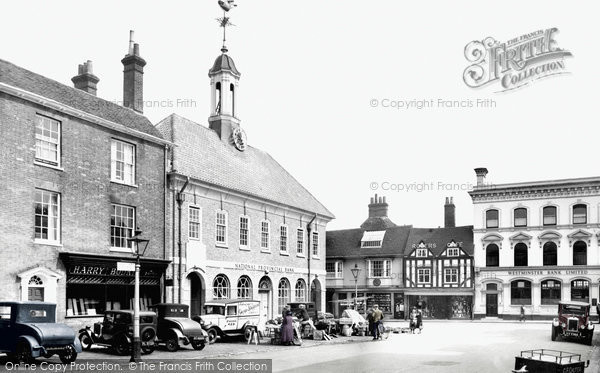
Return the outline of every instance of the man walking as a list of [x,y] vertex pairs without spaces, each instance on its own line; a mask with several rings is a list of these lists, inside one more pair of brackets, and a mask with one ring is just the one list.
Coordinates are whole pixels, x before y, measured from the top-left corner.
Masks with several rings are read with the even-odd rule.
[[520,320],[518,321],[522,322],[525,322],[525,310],[523,305],[521,305],[520,310]]
[[383,313],[379,308],[377,304],[376,303],[373,307],[372,317],[373,323],[373,328],[372,332],[374,337],[373,340],[378,340],[379,338],[379,325],[384,316],[383,317]]

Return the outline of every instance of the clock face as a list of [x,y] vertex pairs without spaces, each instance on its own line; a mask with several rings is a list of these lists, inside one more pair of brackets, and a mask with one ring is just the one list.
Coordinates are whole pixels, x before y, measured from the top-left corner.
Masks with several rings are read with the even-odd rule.
[[238,127],[233,130],[232,135],[232,139],[235,146],[238,150],[243,151],[246,149],[247,144],[247,140],[245,132],[240,128]]

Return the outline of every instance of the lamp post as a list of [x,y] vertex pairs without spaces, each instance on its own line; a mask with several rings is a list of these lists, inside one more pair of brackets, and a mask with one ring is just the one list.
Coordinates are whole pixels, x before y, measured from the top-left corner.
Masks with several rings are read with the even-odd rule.
[[[140,311],[139,307],[140,299],[139,287],[140,279],[140,257],[143,256],[148,246],[149,240],[140,238],[142,232],[138,227],[134,232],[133,236],[127,239],[128,242],[132,243],[131,248],[133,254],[136,258],[135,267],[134,303],[133,338],[133,344],[131,348],[131,357],[130,362],[137,362],[141,360],[141,351],[140,328]],[[143,244],[143,249],[140,253],[140,244]]]
[[360,273],[362,269],[358,267],[358,264],[355,264],[354,268],[351,269],[352,274],[355,280],[355,292],[354,305],[354,309],[357,310],[357,284],[359,273]]

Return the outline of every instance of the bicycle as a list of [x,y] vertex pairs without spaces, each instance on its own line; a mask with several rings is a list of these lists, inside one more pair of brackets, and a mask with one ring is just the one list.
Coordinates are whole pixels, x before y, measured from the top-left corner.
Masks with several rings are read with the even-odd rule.
[[385,327],[382,321],[379,321],[378,328],[378,336],[379,340],[387,340],[391,331],[390,328]]

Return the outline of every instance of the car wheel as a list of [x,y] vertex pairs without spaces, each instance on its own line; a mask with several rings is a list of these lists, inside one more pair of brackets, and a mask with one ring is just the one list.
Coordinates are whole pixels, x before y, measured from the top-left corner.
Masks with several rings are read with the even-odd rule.
[[552,341],[555,341],[557,336],[556,326],[555,328],[553,325],[552,329],[551,338]]
[[198,342],[194,341],[191,343],[194,350],[202,350],[204,349],[206,344],[205,343],[204,341]]
[[18,362],[23,362],[28,363],[33,361],[34,360],[31,354],[31,350],[28,344],[24,342],[22,342],[17,345],[16,353],[14,355],[14,360]]
[[210,344],[215,343],[219,335],[218,331],[214,328],[210,328],[207,332],[208,336],[208,340]]
[[116,342],[113,346],[116,353],[119,355],[123,356],[128,354],[129,350],[129,344],[126,338],[122,337],[118,337],[117,341]]
[[153,345],[149,345],[147,346],[143,346],[141,347],[142,351],[142,353],[147,355],[153,353],[155,349],[155,346]]
[[174,352],[178,350],[179,348],[178,340],[175,338],[171,338],[167,340],[165,344],[167,350],[171,352]]
[[588,332],[588,334],[586,336],[585,341],[586,345],[590,346],[592,345],[593,335],[593,330],[592,332]]
[[77,360],[77,355],[78,355],[74,347],[70,345],[66,347],[66,351],[63,353],[59,355],[60,361],[65,364],[69,364]]
[[90,336],[86,333],[82,333],[79,335],[79,339],[81,343],[81,345],[83,350],[88,351],[91,349],[93,342]]
[[247,327],[244,330],[244,338],[246,342],[250,341],[250,340],[252,336],[253,328]]

